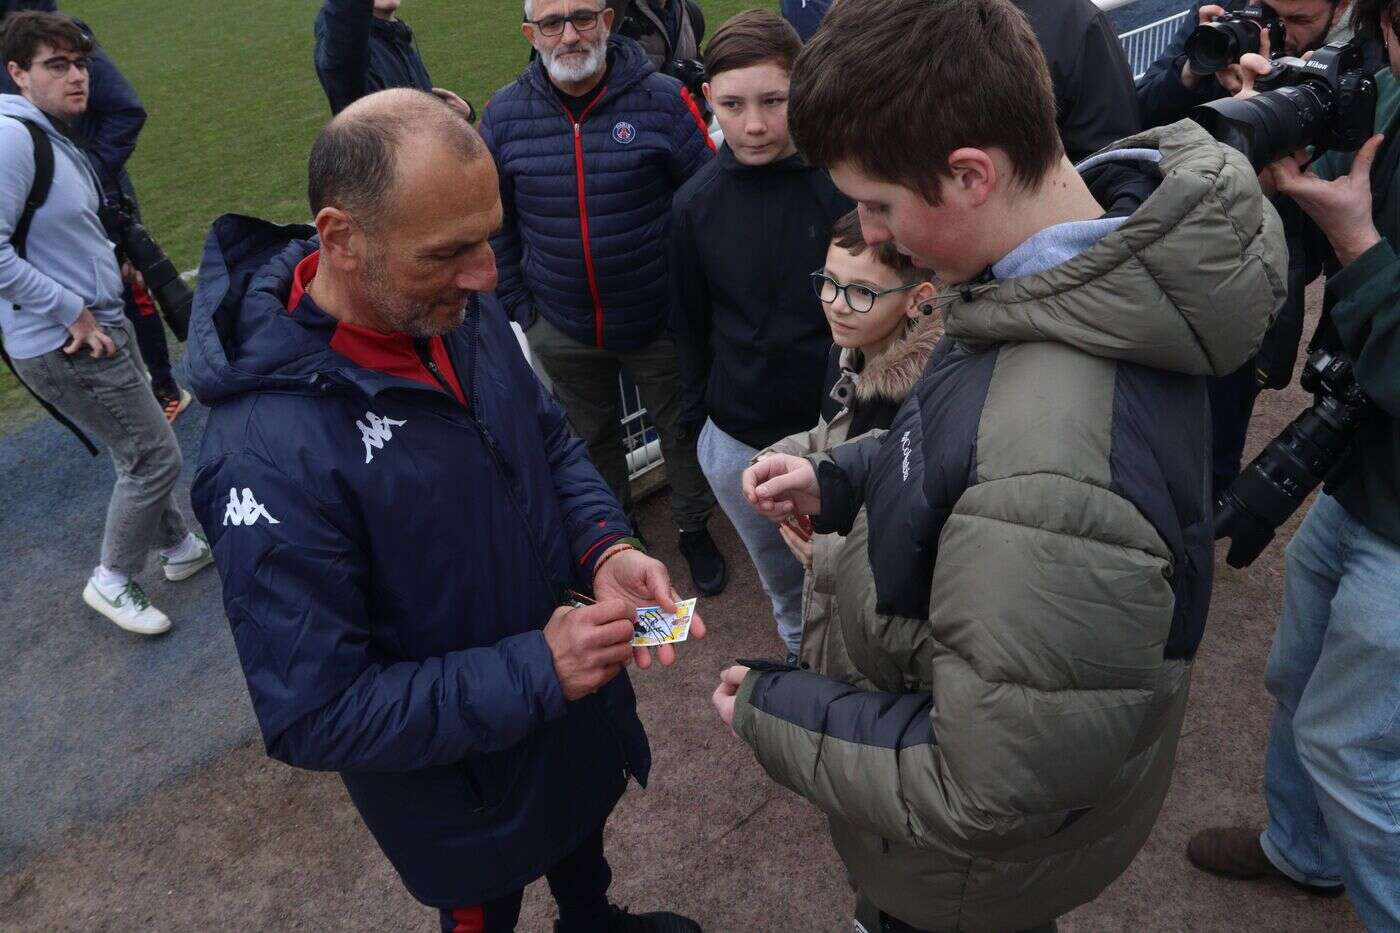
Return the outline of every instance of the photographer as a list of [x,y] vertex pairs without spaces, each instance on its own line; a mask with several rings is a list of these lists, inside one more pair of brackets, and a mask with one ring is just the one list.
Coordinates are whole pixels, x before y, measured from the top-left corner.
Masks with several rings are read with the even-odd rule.
[[[167,631],[171,621],[152,605],[133,575],[144,569],[150,547],[158,547],[167,580],[184,580],[211,562],[208,546],[189,531],[172,494],[181,469],[181,452],[133,351],[134,332],[122,313],[121,276],[112,246],[98,216],[101,186],[85,153],[69,139],[67,128],[86,109],[92,40],[72,19],[54,14],[28,11],[8,16],[0,40],[0,57],[21,95],[0,95],[0,186],[0,333],[16,374],[48,409],[108,446],[118,475],[107,516],[101,561],[82,593],[87,604],[121,628],[144,635]],[[51,186],[40,203],[35,187],[42,161],[51,165]]]
[[476,114],[472,105],[452,91],[434,87],[417,48],[412,29],[396,15],[402,0],[325,0],[315,22],[314,62],[318,78],[326,94],[333,116],[366,94],[389,88],[406,87],[431,92],[446,102],[471,122],[475,122]]
[[[1265,764],[1266,828],[1213,828],[1197,834],[1187,848],[1192,862],[1207,870],[1235,878],[1284,877],[1312,893],[1334,895],[1345,889],[1369,930],[1400,929],[1400,889],[1394,881],[1400,850],[1396,787],[1400,785],[1400,678],[1400,426],[1400,194],[1400,145],[1400,85],[1393,70],[1400,65],[1400,0],[1358,0],[1356,25],[1366,36],[1382,36],[1392,67],[1380,74],[1374,136],[1357,153],[1328,153],[1309,171],[1302,153],[1269,166],[1260,179],[1297,204],[1322,235],[1304,240],[1328,269],[1322,326],[1315,342],[1350,359],[1357,385],[1371,403],[1348,454],[1333,468],[1321,493],[1288,546],[1283,610],[1266,671],[1266,685],[1277,702]],[[1252,93],[1252,74],[1271,70],[1263,58],[1247,57],[1242,94]]]
[[633,39],[643,47],[656,69],[664,73],[670,62],[699,59],[700,44],[704,38],[705,22],[700,6],[692,0],[614,0],[607,5],[617,9],[618,22],[617,33]]
[[[1262,388],[1284,389],[1291,381],[1304,322],[1304,286],[1319,270],[1306,268],[1301,243],[1290,241],[1289,293],[1256,357],[1233,373],[1211,381],[1213,486],[1217,495],[1227,489],[1239,473],[1247,432],[1257,395]],[[1187,43],[1199,26],[1216,20],[1228,13],[1224,6],[1198,4],[1165,52],[1137,82],[1137,96],[1145,126],[1166,125],[1186,117],[1195,106],[1229,96],[1241,87],[1242,73],[1238,62],[1207,76],[1197,75],[1188,64]],[[1353,37],[1351,0],[1272,0],[1265,10],[1276,15],[1285,39],[1281,50],[1271,48],[1269,28],[1260,29],[1259,43],[1262,55],[1280,52],[1297,57],[1331,42],[1345,42]],[[1369,72],[1383,67],[1380,41],[1364,42]],[[1276,203],[1291,234],[1299,225],[1296,206]],[[1245,4],[1231,4],[1231,10],[1243,9]]]

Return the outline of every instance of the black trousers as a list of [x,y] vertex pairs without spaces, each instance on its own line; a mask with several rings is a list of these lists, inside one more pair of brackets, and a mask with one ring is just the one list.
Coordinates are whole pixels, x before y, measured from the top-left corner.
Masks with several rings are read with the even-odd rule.
[[[603,850],[603,830],[601,826],[571,853],[549,870],[545,876],[559,909],[561,929],[583,933],[605,930],[609,912],[607,895],[612,875]],[[522,904],[523,888],[486,903],[441,911],[442,933],[508,933],[515,930]]]

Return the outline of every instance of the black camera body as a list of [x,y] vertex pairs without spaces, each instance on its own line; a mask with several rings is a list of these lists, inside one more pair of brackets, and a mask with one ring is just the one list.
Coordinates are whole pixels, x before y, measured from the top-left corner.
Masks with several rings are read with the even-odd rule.
[[1253,562],[1273,537],[1277,529],[1347,456],[1357,430],[1374,406],[1355,381],[1352,361],[1344,355],[1324,347],[1312,350],[1299,380],[1303,388],[1314,394],[1314,404],[1287,426],[1242,472],[1216,505],[1215,538],[1232,538],[1226,562],[1239,569]]
[[1228,12],[1211,22],[1198,25],[1185,43],[1188,68],[1196,75],[1207,76],[1238,62],[1243,55],[1251,53],[1259,54],[1262,47],[1261,37],[1266,31],[1269,37],[1270,57],[1278,57],[1284,54],[1285,26],[1272,8],[1264,4],[1259,6],[1248,6]]
[[1274,60],[1271,72],[1255,82],[1255,97],[1221,99],[1194,108],[1190,116],[1218,140],[1246,154],[1256,171],[1297,150],[1312,146],[1320,150],[1355,151],[1373,134],[1378,85],[1365,68],[1363,47],[1354,41],[1326,45],[1309,60],[1287,57]]
[[174,265],[137,217],[135,206],[128,197],[122,195],[107,200],[99,210],[99,216],[108,235],[117,245],[118,252],[140,272],[148,290],[154,298],[168,326],[181,343],[187,340],[193,297],[193,293],[184,283]]
[[678,59],[667,62],[663,69],[662,73],[679,80],[690,92],[698,104],[704,105],[702,86],[708,80],[706,70],[703,62],[696,59]]

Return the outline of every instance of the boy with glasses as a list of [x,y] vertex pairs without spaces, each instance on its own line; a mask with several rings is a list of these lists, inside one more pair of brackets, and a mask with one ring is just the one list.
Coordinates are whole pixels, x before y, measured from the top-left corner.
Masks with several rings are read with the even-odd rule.
[[698,436],[699,461],[719,502],[737,530],[755,564],[788,655],[797,653],[801,639],[802,567],[789,552],[775,526],[750,510],[740,491],[740,476],[756,453],[780,439],[812,425],[818,415],[831,335],[807,276],[824,261],[833,222],[853,207],[824,173],[799,155],[787,128],[790,71],[802,45],[796,31],[775,13],[750,9],[722,25],[704,50],[709,82],[703,89],[725,135],[719,154],[675,195],[669,248],[672,325],[680,357],[685,403],[684,420]]

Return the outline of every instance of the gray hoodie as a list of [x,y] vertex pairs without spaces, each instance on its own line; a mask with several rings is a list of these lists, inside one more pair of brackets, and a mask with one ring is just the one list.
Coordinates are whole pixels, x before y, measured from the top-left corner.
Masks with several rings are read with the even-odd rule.
[[[0,333],[10,357],[26,360],[60,348],[68,339],[68,328],[86,306],[103,327],[119,324],[123,315],[122,283],[113,248],[98,217],[99,185],[87,158],[35,105],[20,95],[0,94]],[[47,199],[36,213],[27,240],[26,259],[20,259],[10,241],[35,177],[33,143],[26,127],[17,120],[21,117],[35,121],[46,130],[54,148],[55,178]]]

